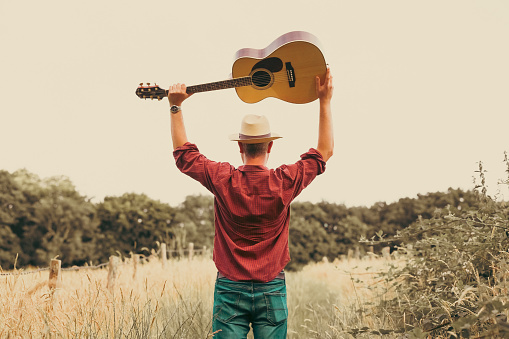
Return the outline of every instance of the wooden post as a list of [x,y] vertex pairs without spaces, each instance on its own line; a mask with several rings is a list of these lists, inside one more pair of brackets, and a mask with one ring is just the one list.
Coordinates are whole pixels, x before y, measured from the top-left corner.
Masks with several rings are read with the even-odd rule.
[[349,248],[351,249],[348,249],[348,261],[352,260],[354,256],[354,252],[353,249]]
[[368,251],[368,253],[369,259],[373,260],[375,259],[374,246],[369,246]]
[[140,255],[138,254],[134,254],[132,255],[133,269],[133,280],[135,280],[136,279],[137,269],[138,264],[140,260]]
[[391,260],[390,247],[385,247],[383,248],[382,249],[382,255],[384,259],[389,261]]
[[179,259],[183,259],[184,255],[184,250],[182,240],[179,236],[177,243],[177,251]]
[[48,285],[51,291],[52,295],[61,287],[61,260],[53,259],[50,262],[49,279]]
[[61,287],[61,260],[52,259],[50,263],[49,278],[48,285],[50,292],[50,299],[47,305],[47,310],[52,312],[53,307],[57,300],[58,292]]
[[194,251],[194,243],[190,242],[188,245],[189,253],[189,260],[191,261],[193,259]]
[[119,258],[115,256],[110,256],[109,258],[108,273],[108,278],[107,287],[110,292],[113,293],[115,285],[115,281],[118,273],[118,270]]
[[203,246],[202,251],[202,257],[205,257],[207,253],[207,247],[205,246]]
[[166,266],[167,258],[167,248],[166,243],[162,243],[161,246],[161,259],[163,268],[167,267]]

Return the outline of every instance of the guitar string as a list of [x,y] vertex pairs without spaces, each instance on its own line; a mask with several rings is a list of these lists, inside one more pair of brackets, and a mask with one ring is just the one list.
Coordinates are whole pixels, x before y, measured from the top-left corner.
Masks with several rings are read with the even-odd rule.
[[[267,85],[277,84],[281,83],[285,83],[289,81],[286,73],[273,73],[273,77],[274,77],[273,81],[269,82]],[[214,85],[218,85],[222,84],[237,80],[239,79],[248,78],[248,76],[242,76],[244,77],[235,78],[216,82],[205,84],[187,86],[190,87],[196,87],[194,88],[203,87],[214,87]],[[303,76],[305,77],[312,76],[316,75],[316,71],[314,72],[311,71],[307,72],[302,68],[304,67],[299,67],[298,76],[296,73],[296,79],[297,79]],[[252,80],[257,81],[262,80],[260,81],[266,80],[267,76],[254,76],[250,76]],[[317,70],[321,70],[321,67],[313,67]],[[218,88],[212,88],[215,89],[223,89],[223,86]],[[242,86],[232,86],[235,87],[244,87]],[[225,88],[233,88],[229,86]],[[165,92],[168,90],[161,90]],[[249,86],[248,84],[243,86]]]
[[[252,84],[244,84],[240,86],[227,86],[225,87],[221,85],[228,82],[228,80],[224,82],[210,83],[209,84],[193,85],[188,87],[195,88],[204,88],[217,87],[218,89],[229,88],[249,86]],[[276,84],[285,83],[289,82],[287,75],[283,75],[277,76],[275,74],[273,81],[268,82],[266,86]],[[251,77],[252,81],[255,86],[257,81],[265,83],[267,79],[266,77]],[[298,82],[299,77],[306,76],[308,75],[299,74],[299,76],[296,76],[296,81]],[[308,76],[313,76],[317,73],[312,73]],[[235,78],[234,80],[239,78]],[[263,87],[265,86],[260,86]]]
[[[244,76],[244,77],[235,78],[222,81],[215,82],[207,84],[196,85],[190,86],[188,87],[210,86],[216,85],[220,85],[225,83],[232,82],[238,79],[242,79],[246,78],[247,79],[248,78]],[[271,84],[275,83],[288,82],[288,77],[286,73],[282,74],[277,74],[273,73],[274,79],[275,80],[270,82]],[[303,76],[306,77],[310,76],[314,76],[317,72],[308,72],[300,70],[296,75],[296,79]],[[255,81],[262,81],[266,79],[267,79],[267,77],[262,75],[263,76],[254,76],[254,75],[250,78]],[[321,68],[315,67],[316,68],[321,70]]]
[[[296,72],[296,75],[303,76],[301,75],[307,76],[316,74],[316,71],[312,71],[306,72],[306,69],[311,69],[322,70],[322,67],[318,66],[307,67],[302,65],[298,67],[298,72]],[[198,86],[212,84],[216,84],[233,81],[238,79],[242,79],[250,76],[241,76],[236,78],[224,80],[222,81],[212,82],[207,84],[193,85],[194,86]],[[287,77],[287,76],[286,72],[282,71],[284,72],[272,73],[274,76],[274,78],[278,78],[283,77],[282,81],[286,81]],[[266,77],[262,75],[260,76],[256,76],[254,75],[250,78],[257,80],[261,79],[266,78]],[[192,86],[187,86],[190,87]]]
[[[302,65],[298,67],[298,72],[296,72],[296,77],[301,76],[307,76],[316,74],[316,71],[312,71],[306,72],[306,69],[311,69],[322,70],[322,67],[318,66],[309,66],[307,67]],[[250,76],[241,76],[239,77],[225,80],[221,81],[213,82],[207,84],[191,85],[187,87],[208,85],[217,84],[233,81],[240,79],[249,77]],[[287,76],[286,72],[281,73],[271,73],[274,75],[275,81],[273,82],[280,81],[287,81]],[[256,76],[252,75],[251,78],[255,80],[265,79],[265,76]],[[280,80],[281,76],[283,79]]]

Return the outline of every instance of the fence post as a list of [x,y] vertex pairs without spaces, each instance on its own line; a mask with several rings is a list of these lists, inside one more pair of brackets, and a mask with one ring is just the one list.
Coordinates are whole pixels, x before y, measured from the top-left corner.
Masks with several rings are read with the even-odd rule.
[[206,257],[207,253],[207,247],[205,246],[203,246],[202,251],[202,257]]
[[119,258],[115,256],[110,256],[109,258],[108,273],[108,278],[107,287],[110,292],[113,293],[115,285],[115,281],[117,276],[118,270]]
[[183,259],[184,255],[184,250],[182,242],[183,241],[179,238],[177,238],[177,251],[179,259]]
[[382,248],[382,255],[385,260],[389,260],[389,261],[391,260],[390,247],[386,247]]
[[376,254],[374,252],[374,246],[369,246],[368,251],[368,255],[370,260],[374,260],[376,256]]
[[50,263],[49,276],[48,286],[50,291],[50,301],[47,305],[48,311],[52,310],[53,306],[57,299],[59,289],[61,288],[61,260],[52,259]]
[[162,243],[161,246],[161,258],[163,269],[166,268],[167,254],[167,250],[166,243]]
[[348,261],[351,261],[354,257],[354,250],[350,248],[348,250]]
[[52,297],[61,286],[61,260],[53,259],[52,259],[50,263],[49,278],[48,285],[51,292]]
[[133,269],[133,280],[135,280],[136,279],[137,269],[138,264],[140,260],[140,255],[138,254],[134,254],[132,255]]
[[193,259],[194,251],[194,243],[190,242],[188,246],[189,250],[189,260],[191,261]]

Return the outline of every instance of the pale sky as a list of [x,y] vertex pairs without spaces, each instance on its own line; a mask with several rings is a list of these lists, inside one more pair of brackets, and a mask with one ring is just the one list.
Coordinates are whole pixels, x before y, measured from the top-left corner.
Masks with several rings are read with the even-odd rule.
[[[454,188],[471,189],[478,160],[484,162],[491,194],[500,189],[507,200],[508,189],[495,183],[507,177],[503,163],[504,151],[509,150],[509,2],[505,0],[439,0],[417,1],[400,0],[328,1],[149,1],[22,1],[0,0],[0,168],[11,172],[23,167],[42,177],[61,175],[69,177],[79,192],[97,201],[128,192],[144,193],[155,199],[177,206],[189,194],[209,194],[199,184],[181,174],[175,167],[171,151],[168,102],[140,100],[134,93],[140,82],[154,82],[165,88],[174,83],[198,84],[228,79],[236,51],[242,48],[264,48],[282,34],[297,30],[307,31],[320,38],[325,58],[333,72],[335,89],[332,105],[335,136],[335,154],[327,164],[327,170],[298,197],[299,201],[328,201],[352,206],[365,205]],[[275,142],[268,167],[298,161],[298,156],[317,144],[318,101],[300,106],[269,98],[255,104],[246,104],[237,97],[234,89],[195,94],[183,105],[188,136],[209,159],[241,164],[236,144],[228,140],[228,135],[239,131],[241,118],[246,114],[265,114],[270,121],[272,130],[285,137]]]

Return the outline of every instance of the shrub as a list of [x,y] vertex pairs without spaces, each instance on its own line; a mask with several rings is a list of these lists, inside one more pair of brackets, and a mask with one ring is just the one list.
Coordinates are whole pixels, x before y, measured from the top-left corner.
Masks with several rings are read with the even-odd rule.
[[[421,218],[397,234],[394,238],[385,240],[383,235],[379,234],[376,242],[397,240],[402,242],[397,251],[406,254],[407,262],[400,267],[390,271],[385,277],[389,283],[379,309],[389,313],[397,322],[399,327],[410,332],[415,337],[439,336],[468,338],[474,333],[483,337],[508,337],[507,311],[509,307],[508,284],[509,272],[509,204],[492,198],[487,193],[482,163],[479,163],[479,176],[481,183],[476,186],[480,208],[465,211],[459,215],[453,214],[450,208],[438,209],[430,219]],[[506,152],[505,159],[509,173],[509,163]]]

